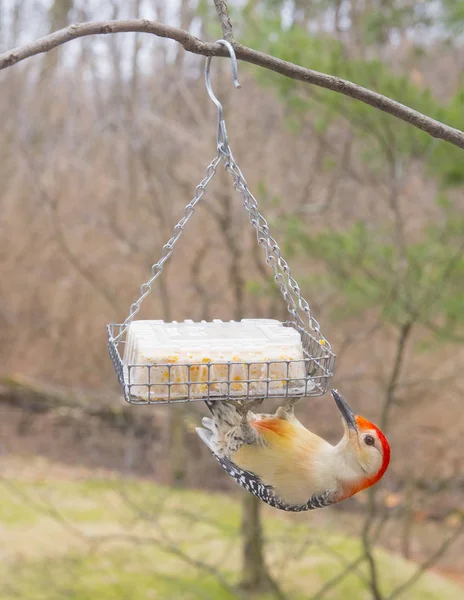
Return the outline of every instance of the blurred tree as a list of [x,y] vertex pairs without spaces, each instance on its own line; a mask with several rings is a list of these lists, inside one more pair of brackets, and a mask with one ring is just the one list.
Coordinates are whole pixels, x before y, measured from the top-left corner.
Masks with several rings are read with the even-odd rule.
[[240,587],[254,594],[268,592],[276,589],[276,584],[272,580],[266,567],[264,554],[265,552],[262,523],[261,501],[252,494],[245,492],[243,495],[242,508],[242,516],[241,531],[243,548],[242,551],[242,569]]
[[375,309],[385,323],[399,329],[412,321],[433,336],[433,340],[460,341],[464,339],[460,330],[464,324],[464,292],[462,285],[464,274],[464,219],[462,214],[451,202],[443,201],[439,204],[440,214],[435,223],[427,225],[420,239],[408,241],[403,247],[396,243],[397,236],[396,223],[374,227],[365,221],[359,221],[352,227],[343,231],[327,230],[311,235],[299,219],[288,218],[288,234],[290,243],[295,246],[300,245],[305,254],[323,261],[327,268],[323,275],[314,278],[312,283],[334,287],[333,317],[337,320],[348,319],[364,311]]
[[[60,209],[60,225],[84,263],[122,307],[145,274],[157,250],[170,233],[171,213],[182,210],[190,187],[212,146],[205,142],[204,89],[199,70],[188,70],[188,88],[180,86],[171,66],[177,61],[165,40],[156,49],[156,78],[144,75],[147,64],[140,46],[147,37],[134,35],[129,45],[120,35],[97,41],[89,59],[101,94],[97,103],[83,71],[60,68],[57,50],[44,56],[42,82],[53,72],[63,89],[74,90],[59,106],[54,86],[42,86],[40,99],[51,115],[37,108],[38,92],[5,85],[3,133],[5,156],[1,162],[3,215],[7,214],[8,226],[2,225],[2,272],[8,274],[1,310],[4,365],[68,382],[72,377],[89,385],[108,386],[109,365],[99,330],[108,313],[108,305],[99,306],[98,289],[61,264],[63,250],[52,244],[42,197],[53,192]],[[441,349],[462,342],[462,221],[459,204],[464,180],[462,152],[364,104],[260,70],[255,79],[269,87],[265,96],[248,80],[231,115],[234,134],[258,160],[250,184],[268,178],[278,200],[267,211],[305,276],[297,279],[310,290],[311,305],[339,333],[349,332],[352,319],[363,326],[373,313],[381,325],[383,336],[377,341],[383,368],[374,396],[382,405],[381,419],[388,425],[392,407],[399,405],[405,359],[428,349],[440,360]],[[456,66],[462,59],[460,3],[448,0],[417,3],[409,0],[365,1],[315,0],[311,1],[252,0],[232,7],[238,39],[276,56],[347,78],[386,94],[463,129],[463,87]],[[173,275],[159,280],[160,303],[154,307],[165,319],[191,309],[191,297],[203,299],[206,289],[212,298],[197,308],[216,317],[215,283],[226,272],[230,285],[227,308],[240,319],[247,306],[246,292],[253,291],[257,314],[276,316],[281,296],[254,256],[248,255],[236,216],[236,196],[230,197],[228,179],[217,195],[215,224],[204,214],[204,230],[197,229],[188,253],[173,269]],[[242,584],[249,590],[273,589],[267,571],[259,502],[249,495],[244,498],[242,518]],[[189,476],[181,406],[169,410],[170,451],[161,450],[156,460],[165,460],[174,485],[183,485]],[[187,28],[194,23],[202,38],[217,39],[220,31],[209,1],[200,0],[195,16],[189,2],[178,3],[180,21]],[[371,523],[381,504],[376,487],[366,521],[364,541],[376,597],[380,597],[372,551],[374,539]],[[73,1],[50,2],[50,31],[67,25]],[[25,1],[15,1],[9,38],[16,40],[24,28]],[[192,275],[191,257],[197,252],[208,256],[197,278],[196,297],[184,282]],[[157,19],[166,22],[171,14],[165,2],[155,0]],[[215,244],[226,240],[227,262],[215,260]],[[217,227],[210,246],[195,247],[198,238]],[[132,0],[133,16],[143,17],[149,3]],[[411,552],[409,517],[402,542],[406,555]],[[113,19],[125,13],[126,7],[116,0],[111,3]],[[31,88],[27,70],[13,72]],[[128,50],[129,77],[124,77],[124,49]],[[34,142],[39,136],[49,141],[45,149]],[[174,55],[184,69],[182,51]],[[24,273],[31,293],[24,294]],[[429,18],[434,5],[439,7],[436,17]],[[67,351],[71,337],[76,351]]]
[[[69,16],[74,6],[74,0],[53,0],[48,12],[49,28],[49,32],[51,33],[65,27],[69,24]],[[41,75],[41,79],[52,77],[58,64],[60,53],[62,49],[58,48],[46,53],[43,60]]]

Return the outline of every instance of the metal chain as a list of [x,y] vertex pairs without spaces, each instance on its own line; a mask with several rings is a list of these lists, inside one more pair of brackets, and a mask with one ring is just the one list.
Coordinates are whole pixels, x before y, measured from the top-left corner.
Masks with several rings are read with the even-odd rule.
[[121,326],[119,334],[114,338],[114,342],[117,343],[137,313],[139,312],[141,303],[151,291],[151,287],[154,281],[159,277],[162,272],[164,265],[171,255],[174,247],[177,241],[183,232],[188,221],[192,215],[197,204],[203,195],[207,186],[216,173],[217,167],[223,158],[218,154],[209,165],[206,172],[206,175],[200,183],[196,186],[194,197],[184,209],[184,215],[174,228],[173,235],[167,243],[163,246],[160,260],[151,267],[151,271],[152,275],[149,280],[142,285],[140,289],[141,295],[138,300],[131,305],[128,317]]
[[267,221],[259,212],[257,200],[249,190],[245,179],[233,157],[229,144],[224,120],[220,119],[218,125],[218,154],[208,166],[205,177],[195,189],[194,197],[184,210],[184,215],[174,228],[173,235],[167,243],[163,246],[160,260],[151,267],[151,278],[140,287],[141,297],[131,305],[128,317],[121,326],[119,334],[113,340],[117,343],[135,316],[139,312],[141,303],[151,291],[151,287],[154,282],[161,274],[165,263],[172,254],[174,246],[181,235],[197,204],[203,195],[207,186],[216,173],[219,164],[223,159],[225,168],[232,176],[234,183],[234,188],[241,194],[244,207],[248,213],[250,222],[256,231],[258,244],[266,250],[266,262],[274,271],[274,279],[279,286],[289,312],[295,319],[298,325],[305,329],[307,324],[317,335],[320,341],[324,341],[330,349],[328,341],[321,335],[319,322],[312,316],[308,302],[304,299],[297,281],[292,277],[289,266],[281,254],[279,245],[271,235]]
[[[257,200],[249,190],[245,179],[234,159],[226,136],[223,136],[218,149],[220,156],[224,158],[226,170],[231,174],[234,181],[234,188],[242,195],[243,205],[249,215],[250,222],[257,232],[258,244],[266,250],[266,263],[274,269],[274,278],[277,283],[286,302],[288,311],[304,329],[308,322],[311,329],[330,347],[329,343],[323,337],[320,332],[320,326],[317,320],[313,317],[308,303],[303,297],[298,283],[291,275],[289,266],[281,254],[279,245],[271,235],[266,219],[259,212]],[[300,311],[306,315],[305,320]]]

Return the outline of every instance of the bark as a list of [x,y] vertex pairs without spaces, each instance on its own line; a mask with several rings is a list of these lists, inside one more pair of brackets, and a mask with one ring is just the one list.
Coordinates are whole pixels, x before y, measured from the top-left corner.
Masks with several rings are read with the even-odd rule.
[[246,492],[243,500],[242,509],[242,574],[241,587],[251,592],[262,592],[269,591],[270,587],[270,579],[265,565],[264,554],[264,544],[261,517],[261,507],[260,500],[251,494]]
[[185,411],[184,406],[180,405],[170,407],[169,416],[169,434],[170,439],[169,444],[170,468],[170,472],[171,486],[179,488],[184,487],[187,473],[186,464],[186,455],[185,432],[184,419]]

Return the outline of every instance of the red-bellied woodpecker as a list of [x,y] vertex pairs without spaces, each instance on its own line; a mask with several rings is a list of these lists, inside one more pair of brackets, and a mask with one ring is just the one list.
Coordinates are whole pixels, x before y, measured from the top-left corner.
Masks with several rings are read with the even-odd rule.
[[205,429],[197,428],[198,435],[210,449],[223,468],[243,487],[265,502],[279,509],[298,512],[327,506],[346,499],[378,482],[387,469],[390,459],[390,447],[386,438],[379,428],[354,412],[336,390],[332,390],[332,395],[343,418],[344,435],[340,442],[334,446],[305,428],[294,416],[294,405],[298,399],[288,399],[273,415],[252,413],[249,408],[255,404],[244,405],[234,402],[218,403],[206,401],[213,418],[202,418]]

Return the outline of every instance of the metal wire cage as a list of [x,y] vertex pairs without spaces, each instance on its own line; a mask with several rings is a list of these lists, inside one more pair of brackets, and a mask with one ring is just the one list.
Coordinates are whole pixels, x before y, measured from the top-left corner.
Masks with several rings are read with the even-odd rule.
[[[220,401],[313,396],[324,395],[328,390],[335,366],[335,356],[328,341],[321,333],[319,324],[311,313],[309,305],[302,296],[298,283],[294,279],[275,239],[271,236],[267,222],[258,209],[258,202],[249,190],[245,179],[233,157],[229,144],[221,105],[212,90],[209,77],[211,57],[207,57],[205,70],[206,86],[211,98],[218,108],[217,154],[207,169],[206,175],[196,188],[194,197],[184,210],[184,215],[174,229],[172,237],[163,247],[161,259],[152,266],[150,279],[141,286],[141,296],[130,308],[129,315],[123,323],[107,325],[109,355],[112,361],[126,401],[133,404],[160,404],[209,400]],[[221,162],[232,177],[234,187],[240,194],[251,224],[256,231],[258,244],[266,251],[266,263],[274,270],[274,278],[286,303],[291,319],[280,325],[294,329],[300,334],[302,353],[297,359],[288,357],[284,360],[240,361],[237,357],[213,363],[207,357],[200,362],[177,362],[177,360],[152,363],[133,364],[125,359],[124,349],[127,341],[128,329],[146,296],[151,292],[152,285],[162,272],[165,263],[172,253],[175,245]],[[229,51],[232,61],[234,84],[238,87],[236,62],[233,48],[227,41],[219,40]]]
[[334,368],[335,356],[323,340],[319,340],[293,322],[284,322],[283,326],[295,328],[301,336],[304,358],[295,360],[237,361],[215,362],[162,362],[154,364],[126,364],[123,359],[127,330],[122,324],[111,324],[107,326],[109,353],[126,401],[133,404],[159,404],[213,400],[219,401],[230,400],[243,400],[313,396],[322,395],[327,392]]

